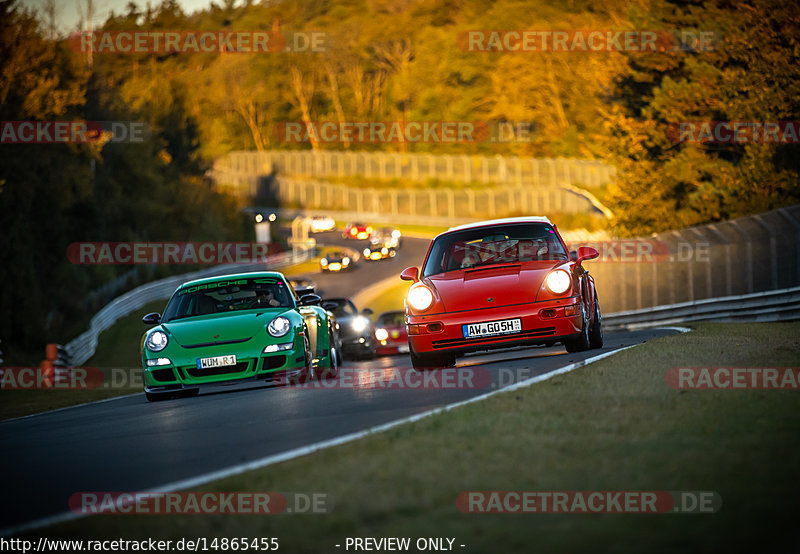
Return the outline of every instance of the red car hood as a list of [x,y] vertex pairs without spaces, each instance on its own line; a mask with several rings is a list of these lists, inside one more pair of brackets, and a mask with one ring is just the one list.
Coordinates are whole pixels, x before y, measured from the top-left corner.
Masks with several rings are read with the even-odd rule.
[[428,277],[424,279],[437,291],[446,311],[456,311],[508,305],[534,301],[545,277],[554,268],[564,264],[562,260],[549,260],[514,264],[482,267],[471,269],[453,271]]

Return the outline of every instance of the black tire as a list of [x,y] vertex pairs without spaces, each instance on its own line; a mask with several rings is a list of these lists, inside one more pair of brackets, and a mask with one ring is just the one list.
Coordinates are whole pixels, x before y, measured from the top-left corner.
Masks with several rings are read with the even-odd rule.
[[595,294],[595,317],[589,333],[590,348],[595,349],[602,348],[604,343],[601,314],[599,308],[599,303]]
[[589,327],[589,323],[587,319],[585,304],[584,305],[582,315],[582,328],[577,337],[565,340],[564,343],[566,349],[568,353],[582,352],[590,349]]
[[328,355],[329,359],[329,363],[328,367],[320,368],[317,374],[317,378],[319,381],[336,378],[339,374],[339,370],[341,362],[340,354],[340,350],[337,346],[333,334],[329,333],[329,350]]
[[313,359],[310,350],[310,345],[307,328],[304,333],[304,369],[298,379],[300,383],[306,383],[314,378]]
[[446,352],[434,354],[417,354],[410,347],[410,356],[412,365],[416,371],[424,371],[432,369],[453,367],[456,363],[456,354],[451,352]]

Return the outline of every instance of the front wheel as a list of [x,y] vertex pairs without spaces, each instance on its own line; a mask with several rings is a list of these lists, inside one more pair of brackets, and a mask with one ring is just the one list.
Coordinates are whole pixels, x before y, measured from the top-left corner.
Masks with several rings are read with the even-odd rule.
[[597,349],[602,348],[604,342],[602,326],[602,320],[596,295],[595,296],[595,317],[589,333],[589,337],[590,347],[593,349]]
[[580,334],[577,337],[563,341],[568,353],[582,352],[590,349],[589,323],[586,314],[585,303],[582,312],[582,326]]
[[340,358],[341,354],[333,335],[329,334],[329,351],[328,355],[329,359],[329,365],[325,368],[320,368],[317,374],[317,379],[321,381],[338,377],[341,360]]
[[314,378],[313,359],[310,349],[310,345],[307,328],[304,333],[304,368],[299,379],[300,383],[305,383]]
[[456,363],[456,356],[454,352],[447,353],[447,352],[432,354],[417,354],[410,347],[410,356],[412,365],[416,371],[423,371],[431,369],[453,367]]

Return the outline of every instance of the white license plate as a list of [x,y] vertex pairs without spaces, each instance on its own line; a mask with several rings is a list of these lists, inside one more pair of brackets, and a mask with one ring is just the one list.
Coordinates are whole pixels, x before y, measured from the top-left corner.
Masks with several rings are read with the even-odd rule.
[[402,345],[398,345],[398,352],[401,353],[408,353],[409,351],[409,346],[406,344],[400,344]]
[[516,333],[521,331],[521,319],[512,319],[488,322],[484,322],[462,325],[463,335],[466,338],[498,335],[505,334]]
[[225,366],[231,366],[236,364],[236,355],[224,355],[226,356],[221,356],[197,359],[197,368],[200,369],[211,368]]

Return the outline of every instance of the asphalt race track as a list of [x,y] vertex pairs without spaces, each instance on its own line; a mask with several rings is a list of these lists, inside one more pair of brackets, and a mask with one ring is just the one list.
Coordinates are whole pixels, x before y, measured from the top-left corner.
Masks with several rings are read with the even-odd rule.
[[[451,386],[430,376],[428,385],[405,386],[401,383],[419,383],[422,377],[411,368],[408,356],[383,357],[370,361],[346,363],[339,380],[306,388],[254,385],[240,385],[203,390],[198,397],[150,403],[141,394],[8,421],[0,422],[0,441],[3,445],[0,467],[3,476],[2,535],[19,526],[69,511],[67,501],[72,494],[83,491],[128,491],[157,490],[161,486],[358,431],[473,397],[515,382],[546,373],[574,362],[677,331],[659,329],[631,332],[607,333],[604,349],[569,355],[562,347],[516,349],[488,354],[479,353],[460,358],[457,370],[450,370]],[[428,241],[407,239],[400,254],[391,261],[374,263],[374,270],[363,267],[345,275],[311,275],[327,296],[354,294],[360,288],[422,261]],[[401,386],[385,386],[391,381]]]
[[[345,297],[354,295],[361,289],[371,284],[395,276],[400,283],[399,275],[402,270],[413,265],[420,266],[429,246],[431,240],[404,237],[401,247],[398,251],[397,256],[385,260],[368,262],[361,259],[353,269],[339,273],[324,273],[318,270],[301,276],[314,280],[318,287],[317,292],[323,297]],[[338,231],[319,233],[312,236],[321,244],[342,246],[360,252],[369,242],[344,239]]]

